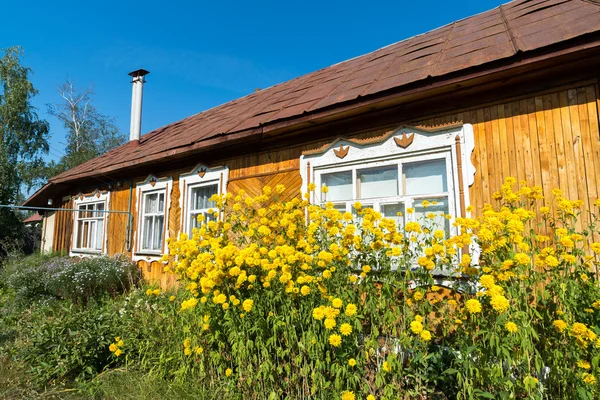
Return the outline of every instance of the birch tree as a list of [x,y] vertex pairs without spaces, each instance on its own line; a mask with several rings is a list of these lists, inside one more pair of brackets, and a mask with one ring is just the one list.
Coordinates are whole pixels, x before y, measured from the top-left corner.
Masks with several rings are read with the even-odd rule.
[[78,89],[73,80],[68,79],[58,87],[58,93],[62,101],[48,105],[48,111],[61,122],[67,133],[66,138],[66,153],[57,163],[51,163],[49,167],[49,175],[57,174],[87,161],[117,147],[126,141],[126,136],[119,131],[114,119],[98,112],[93,103],[94,90],[91,85],[82,90]]

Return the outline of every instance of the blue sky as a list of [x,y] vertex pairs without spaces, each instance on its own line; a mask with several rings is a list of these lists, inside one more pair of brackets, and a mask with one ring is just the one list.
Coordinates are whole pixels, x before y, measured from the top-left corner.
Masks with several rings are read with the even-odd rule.
[[56,87],[68,77],[83,88],[93,83],[96,105],[100,112],[116,118],[118,126],[128,135],[131,92],[128,72],[140,68],[150,70],[144,90],[143,133],[252,92],[362,54],[474,14],[496,7],[506,1],[487,0],[421,1],[297,1],[230,1],[212,2],[175,0],[148,2],[119,1],[5,0],[2,5],[2,21],[0,25],[0,49],[19,44],[25,51],[24,64],[33,70],[32,80],[39,93],[34,102],[40,116],[50,122],[52,135],[50,159],[57,159],[64,150],[64,131],[57,121],[47,114],[46,104],[59,101]]

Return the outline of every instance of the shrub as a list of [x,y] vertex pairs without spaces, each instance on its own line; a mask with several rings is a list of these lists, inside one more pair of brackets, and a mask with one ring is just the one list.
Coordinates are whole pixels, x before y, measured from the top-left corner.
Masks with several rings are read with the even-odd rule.
[[126,291],[139,281],[140,277],[139,271],[133,262],[123,255],[118,255],[114,257],[103,256],[81,259],[75,259],[54,254],[40,254],[25,257],[21,256],[14,256],[6,262],[3,274],[7,286],[15,292],[16,300],[19,305],[27,307],[34,302],[46,301],[58,299],[68,299],[75,303],[87,304],[92,298],[97,300],[106,295],[115,295]]
[[114,303],[110,302],[100,303],[92,302],[85,308],[66,302],[60,302],[51,307],[36,307],[25,313],[18,327],[28,333],[22,342],[17,341],[13,351],[20,359],[26,362],[33,373],[38,384],[54,383],[67,380],[79,380],[93,377],[104,370],[108,366],[115,362],[108,346],[114,341],[113,332],[117,331],[121,323]]
[[[499,207],[486,206],[478,219],[460,218],[452,222],[458,233],[452,237],[435,223],[437,215],[432,212],[421,221],[407,223],[403,229],[371,209],[355,203],[356,216],[338,211],[329,203],[323,208],[298,199],[282,204],[276,196],[286,189],[265,187],[261,197],[227,196],[214,198],[224,219],[206,222],[189,237],[183,234],[169,245],[173,271],[179,275],[189,293],[180,310],[196,317],[183,331],[186,336],[177,350],[189,359],[188,370],[203,380],[219,379],[244,398],[286,397],[295,398],[421,398],[453,396],[460,398],[571,398],[575,392],[579,398],[596,398],[600,356],[599,325],[600,293],[596,274],[589,271],[598,267],[599,243],[589,244],[598,238],[596,215],[591,215],[592,224],[584,230],[577,221],[582,203],[565,199],[557,190],[551,208],[540,207],[541,189],[523,184],[514,192],[515,179],[508,179],[496,196]],[[433,204],[423,201],[424,209]]]
[[64,262],[64,259],[55,259],[43,265],[44,269],[49,272],[47,288],[58,297],[68,299],[76,303],[86,304],[92,299],[98,299],[108,294],[113,296],[126,291],[139,281],[140,277],[139,271],[134,263],[124,255],[118,255],[114,257],[102,256]]
[[37,254],[29,256],[24,256],[21,254],[13,254],[4,261],[1,279],[10,290],[14,291],[15,297],[15,302],[22,307],[27,307],[36,302],[42,302],[57,298],[56,294],[48,288],[48,283],[51,278],[52,269],[45,267],[48,265],[63,265],[68,262],[68,259],[60,257],[56,254]]

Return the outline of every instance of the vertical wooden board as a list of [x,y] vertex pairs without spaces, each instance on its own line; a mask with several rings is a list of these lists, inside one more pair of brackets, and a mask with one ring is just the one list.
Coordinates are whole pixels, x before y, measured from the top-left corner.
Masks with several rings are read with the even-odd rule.
[[[577,198],[587,203],[587,187],[585,165],[584,157],[583,140],[581,132],[579,109],[577,102],[577,89],[569,89],[567,93],[572,130],[573,140],[574,158],[573,162],[576,168],[577,178],[579,180]],[[579,219],[576,225],[576,229],[581,230],[583,226],[583,221]]]
[[[511,108],[512,110],[515,142],[518,146],[517,155],[521,160],[517,159],[517,165],[523,165],[524,178],[531,186],[536,184],[534,165],[531,146],[531,140],[529,130],[528,117],[526,113],[526,104],[523,99],[521,102],[517,101],[513,102]],[[519,149],[522,150],[520,158],[519,155]]]
[[595,169],[594,174],[596,179],[597,195],[600,198],[600,131],[599,127],[600,123],[600,114],[597,101],[597,85],[590,85],[586,87],[586,96],[590,129],[590,136],[592,151],[592,156],[596,162],[595,163]]
[[541,171],[540,154],[537,122],[535,112],[535,98],[529,98],[525,100],[525,110],[523,110],[527,117],[530,139],[532,162],[535,184],[541,186],[544,190],[545,195],[551,191],[543,180]]
[[501,123],[504,127],[504,135],[506,136],[507,156],[506,163],[508,163],[508,170],[510,175],[514,176],[519,180],[525,179],[522,167],[519,164],[517,155],[521,150],[521,146],[516,147],[515,140],[511,105],[507,103],[499,106],[499,115],[502,119]]
[[478,132],[479,128],[477,121],[476,111],[464,112],[465,119],[465,123],[469,123],[472,124],[474,132],[474,139],[475,143],[474,150],[471,156],[471,161],[476,170],[473,185],[467,189],[469,192],[470,201],[476,212],[480,211],[483,205],[482,200],[482,189],[480,157],[480,137]]
[[506,147],[506,132],[503,133],[500,127],[503,122],[499,120],[499,106],[491,106],[490,111],[491,129],[494,147],[495,178],[496,186],[494,191],[499,189],[504,179],[510,175],[508,167],[508,153]]
[[493,198],[493,193],[498,190],[500,186],[498,182],[500,174],[499,168],[500,166],[497,162],[499,150],[499,146],[496,148],[491,119],[491,111],[490,107],[485,107],[483,110],[485,135],[487,158],[487,168],[486,173],[489,179],[489,188],[488,193],[483,196],[487,196],[487,202],[492,202]]
[[541,95],[542,105],[542,110],[546,144],[545,149],[547,152],[546,156],[548,159],[549,182],[552,188],[559,188],[559,177],[557,161],[557,150],[554,132],[554,123],[552,113],[552,104],[550,95]]
[[573,142],[572,127],[569,109],[568,92],[564,90],[558,93],[559,97],[560,112],[565,154],[567,179],[569,183],[568,191],[563,192],[565,196],[571,199],[576,199],[578,196],[578,186],[580,185],[580,181],[577,175],[577,170],[575,162],[575,155]]
[[534,119],[536,125],[538,142],[537,146],[539,150],[539,159],[541,174],[541,178],[543,183],[543,187],[545,195],[549,196],[553,187],[552,181],[553,181],[551,168],[550,167],[550,162],[548,137],[546,133],[546,129],[543,108],[543,102],[542,98],[538,96],[533,99],[533,104],[534,108],[530,110]]
[[481,181],[481,203],[482,207],[486,203],[491,203],[490,190],[490,178],[488,164],[488,158],[487,143],[485,129],[483,108],[476,110],[477,120],[477,128],[475,131],[475,142],[478,146],[480,157],[480,164],[479,173]]
[[565,193],[568,193],[569,187],[569,182],[567,170],[564,141],[564,137],[562,129],[562,124],[560,110],[560,102],[558,93],[551,93],[549,101],[549,111],[551,115],[554,135],[556,164],[557,165],[559,186]]
[[[580,124],[583,146],[583,158],[585,165],[587,189],[588,197],[583,201],[586,201],[586,209],[589,209],[589,207],[598,196],[598,190],[596,184],[596,174],[597,168],[596,166],[600,161],[594,157],[593,144],[590,128],[590,116],[588,113],[587,96],[585,87],[581,87],[577,89],[577,101],[579,110]],[[592,118],[596,117],[594,114]]]

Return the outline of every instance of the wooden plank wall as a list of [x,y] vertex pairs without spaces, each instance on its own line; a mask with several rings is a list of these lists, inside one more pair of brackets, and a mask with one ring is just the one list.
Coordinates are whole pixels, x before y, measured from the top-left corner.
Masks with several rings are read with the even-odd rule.
[[600,196],[600,160],[599,103],[598,84],[571,88],[541,95],[517,99],[508,102],[421,120],[414,124],[436,125],[459,120],[474,125],[475,149],[472,159],[477,171],[474,184],[470,189],[471,202],[477,211],[487,203],[493,204],[493,193],[498,190],[505,177],[512,176],[529,184],[542,186],[546,199],[552,199],[551,189],[560,188],[567,198],[584,200],[586,210]]
[[[73,211],[57,211],[55,215],[55,225],[53,251],[58,252],[63,252],[68,253],[71,246],[71,236],[73,225]],[[73,208],[73,202],[71,198],[67,200],[62,200],[61,204],[59,208],[67,210]]]

